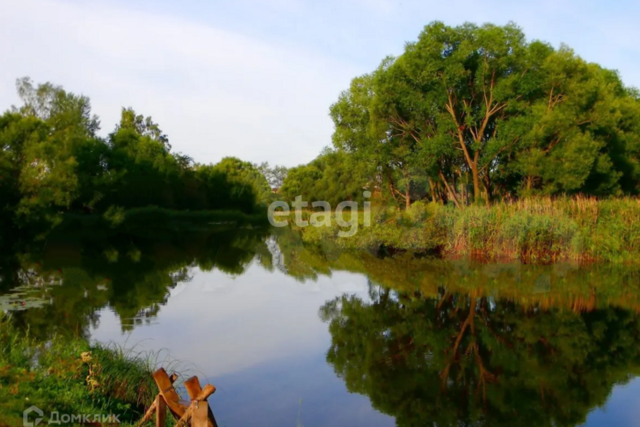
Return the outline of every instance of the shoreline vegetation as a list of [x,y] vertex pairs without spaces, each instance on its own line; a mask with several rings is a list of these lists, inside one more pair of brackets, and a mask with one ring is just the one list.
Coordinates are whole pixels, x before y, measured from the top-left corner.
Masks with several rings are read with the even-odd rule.
[[51,83],[35,84],[27,77],[16,80],[17,92],[23,103],[0,114],[0,219],[4,225],[0,231],[0,245],[12,245],[19,241],[28,242],[45,241],[50,233],[63,222],[74,219],[84,223],[99,223],[108,226],[125,221],[138,225],[149,219],[154,222],[159,219],[167,223],[233,223],[239,225],[266,223],[266,207],[273,197],[272,189],[284,172],[282,167],[271,168],[266,162],[258,165],[232,157],[223,158],[217,164],[199,164],[186,154],[173,151],[168,137],[151,118],[138,114],[132,108],[122,108],[120,120],[111,133],[105,136],[99,134],[100,124],[98,117],[92,114],[89,98],[71,93]]
[[567,46],[554,47],[544,41],[528,40],[522,30],[512,22],[504,26],[467,23],[455,27],[433,21],[397,57],[387,57],[371,72],[354,78],[329,109],[334,125],[332,145],[309,163],[290,169],[279,191],[282,200],[292,201],[299,196],[307,202],[326,201],[332,206],[346,200],[362,203],[365,190],[373,194],[372,203],[385,207],[374,210],[371,227],[364,227],[360,216],[357,233],[350,237],[339,237],[334,214],[331,227],[305,227],[300,230],[303,241],[313,243],[332,241],[346,249],[416,250],[449,258],[466,257],[487,261],[516,260],[528,263],[552,263],[557,261],[639,263],[638,226],[640,183],[640,90],[625,85],[618,72],[584,60]]
[[[508,203],[496,203],[491,205],[445,206],[435,203],[415,202],[407,209],[371,207],[371,227],[363,227],[364,213],[358,212],[358,231],[352,237],[338,237],[338,231],[349,229],[336,224],[335,213],[331,213],[331,227],[309,225],[305,227],[296,227],[291,213],[290,226],[300,231],[303,242],[314,244],[332,241],[342,249],[377,251],[382,248],[393,251],[411,250],[448,258],[466,257],[480,261],[519,261],[525,263],[551,263],[561,261],[572,261],[581,263],[602,262],[634,264],[640,263],[640,200],[633,198],[621,198],[598,200],[592,198],[576,197],[572,198],[530,198]],[[312,214],[304,211],[302,217],[308,221]],[[345,221],[350,221],[350,214],[344,213]]]
[[63,414],[76,415],[91,414],[91,421],[94,415],[105,416],[114,415],[118,417],[121,426],[135,426],[153,400],[156,387],[151,376],[159,354],[139,353],[113,345],[93,344],[85,339],[56,336],[46,342],[41,342],[29,336],[28,331],[19,331],[10,323],[10,317],[0,318],[0,397],[3,403],[0,407],[0,426],[21,426],[23,421],[23,410],[34,405],[44,412],[44,422],[56,421],[49,415],[56,411],[59,417]]

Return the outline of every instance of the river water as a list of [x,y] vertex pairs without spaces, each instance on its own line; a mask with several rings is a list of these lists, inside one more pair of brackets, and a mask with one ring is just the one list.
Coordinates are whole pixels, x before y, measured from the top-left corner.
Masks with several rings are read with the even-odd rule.
[[471,425],[506,426],[639,426],[640,414],[640,275],[640,269],[574,265],[530,266],[519,264],[482,264],[464,260],[436,260],[414,253],[346,252],[332,245],[306,246],[293,231],[219,230],[213,232],[77,237],[53,236],[39,255],[4,256],[0,309],[12,311],[14,321],[43,340],[55,333],[79,334],[104,343],[116,342],[137,352],[152,352],[157,364],[215,385],[218,390],[209,400],[220,426],[450,426]]

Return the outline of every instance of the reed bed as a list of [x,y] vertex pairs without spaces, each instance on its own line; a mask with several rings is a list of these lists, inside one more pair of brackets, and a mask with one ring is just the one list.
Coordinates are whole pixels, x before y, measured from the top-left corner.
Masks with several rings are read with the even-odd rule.
[[429,251],[448,257],[466,257],[489,260],[519,260],[526,263],[550,263],[562,260],[588,262],[640,263],[640,200],[636,198],[599,199],[582,197],[562,198],[532,198],[506,203],[496,203],[488,206],[472,205],[459,208],[432,203],[416,202],[407,210],[379,207],[372,209],[371,227],[363,227],[363,212],[358,213],[359,230],[351,237],[339,237],[334,213],[332,216],[332,227],[317,227],[309,226],[302,229],[303,239],[308,242],[319,242],[325,239],[334,239],[341,247],[353,249],[375,249],[381,247]]

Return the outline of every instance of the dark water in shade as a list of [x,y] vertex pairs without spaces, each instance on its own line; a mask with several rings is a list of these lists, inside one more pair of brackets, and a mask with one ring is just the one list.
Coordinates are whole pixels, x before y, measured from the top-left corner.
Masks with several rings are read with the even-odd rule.
[[62,332],[80,334],[99,341],[123,343],[137,351],[159,351],[159,365],[177,359],[177,368],[188,376],[195,374],[219,388],[209,400],[221,426],[498,426],[640,426],[640,312],[640,269],[562,265],[533,267],[517,264],[475,264],[470,262],[434,260],[408,253],[389,257],[382,254],[344,252],[332,245],[305,246],[292,231],[220,230],[192,233],[133,233],[125,236],[53,236],[43,252],[4,256],[0,286],[0,309],[14,311],[13,321],[41,339]]

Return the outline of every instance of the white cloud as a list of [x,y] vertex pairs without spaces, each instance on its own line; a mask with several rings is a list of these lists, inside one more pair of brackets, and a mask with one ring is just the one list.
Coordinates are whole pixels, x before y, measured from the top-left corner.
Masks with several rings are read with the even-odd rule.
[[255,162],[262,160],[293,165],[311,160],[330,140],[332,127],[327,109],[355,73],[348,65],[312,52],[279,47],[232,32],[164,15],[126,9],[101,3],[74,4],[51,1],[27,2],[3,2],[0,23],[5,66],[0,69],[0,98],[16,102],[12,84],[16,77],[28,74],[37,81],[53,81],[74,92],[81,92],[91,97],[94,110],[102,119],[104,133],[109,132],[116,123],[121,106],[129,106],[146,115],[152,115],[168,135],[175,150],[186,152],[200,162],[218,161],[223,156],[233,155]]

